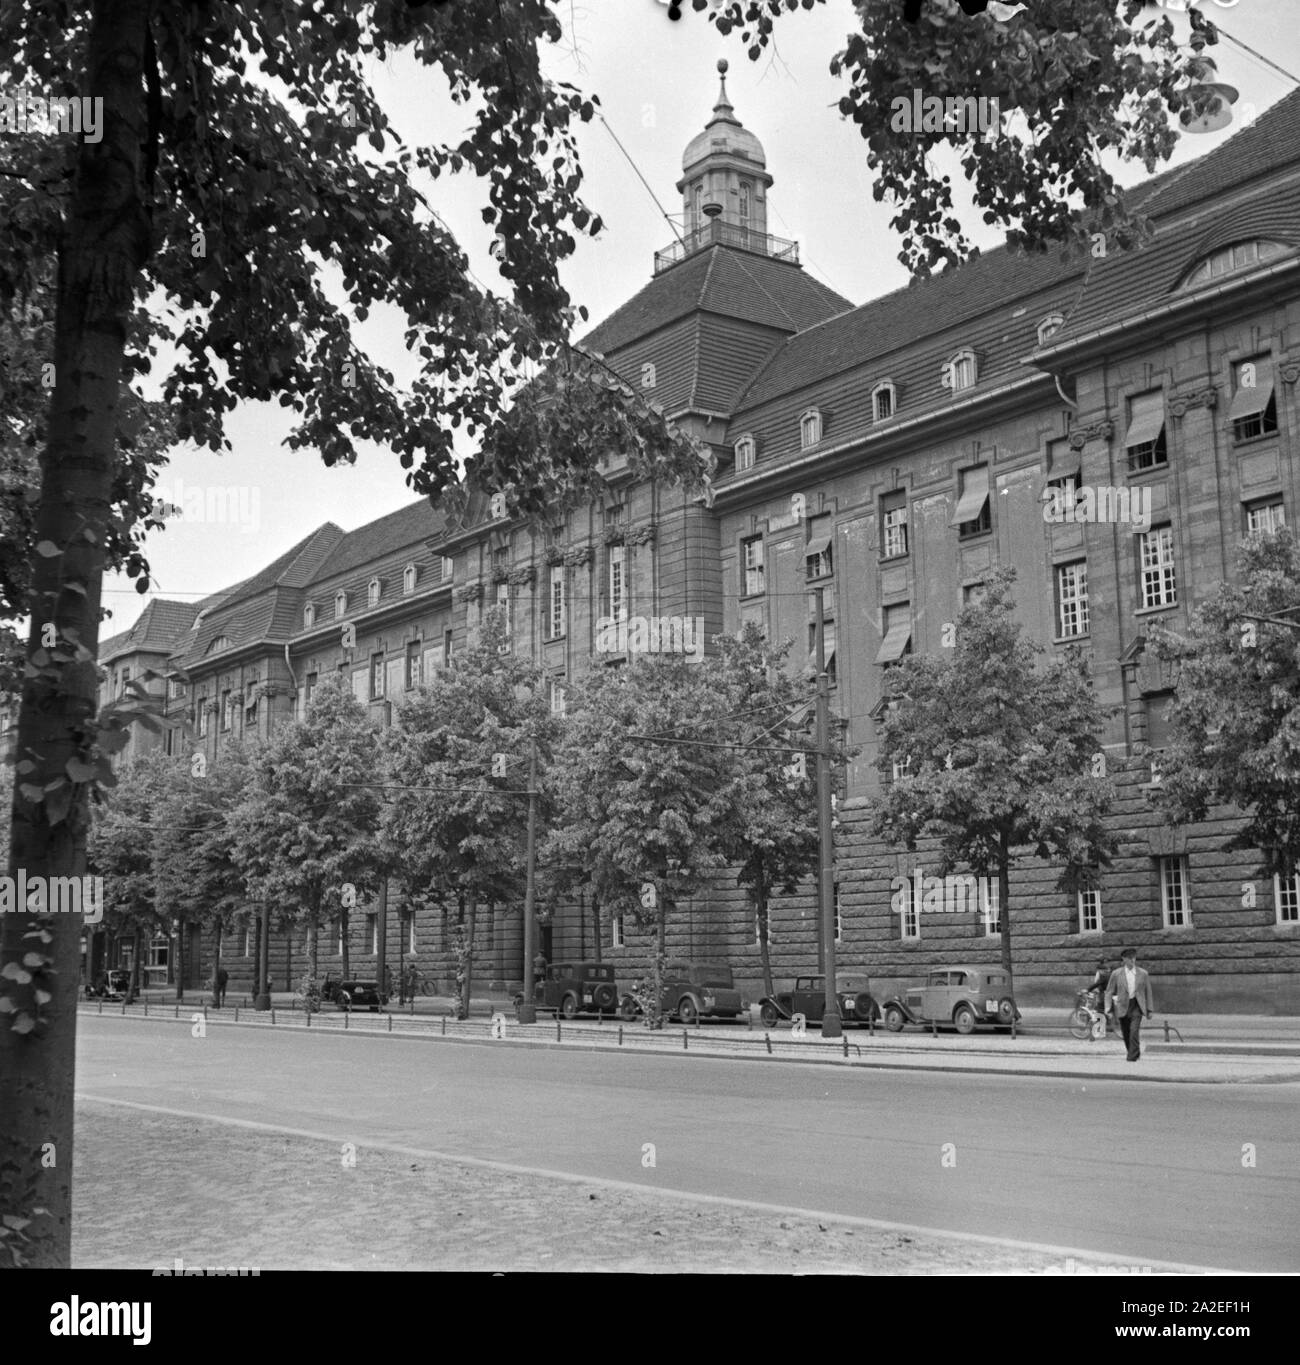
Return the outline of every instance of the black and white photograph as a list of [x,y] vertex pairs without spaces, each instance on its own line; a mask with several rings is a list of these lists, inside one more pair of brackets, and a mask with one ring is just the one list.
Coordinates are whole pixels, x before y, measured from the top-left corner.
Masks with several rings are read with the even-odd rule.
[[14,1331],[191,1350],[212,1329],[273,1352],[401,1348],[413,1299],[475,1277],[474,1307],[517,1304],[524,1274],[581,1294],[591,1275],[695,1277],[810,1297],[857,1276],[890,1277],[899,1351],[928,1336],[924,1286],[942,1278],[954,1341],[1005,1351],[1001,1280],[1086,1348],[1133,1339],[1281,1341],[1283,1277],[1300,1274],[1300,266],[1300,8],[1283,0],[9,0],[0,7],[0,757],[7,805],[0,887],[0,1267],[31,1270]]

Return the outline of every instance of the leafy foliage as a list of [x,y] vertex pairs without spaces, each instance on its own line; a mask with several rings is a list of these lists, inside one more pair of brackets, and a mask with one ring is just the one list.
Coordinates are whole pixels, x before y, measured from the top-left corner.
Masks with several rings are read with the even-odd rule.
[[1300,546],[1286,527],[1248,539],[1238,554],[1238,582],[1220,585],[1216,594],[1198,607],[1185,639],[1167,629],[1153,628],[1149,642],[1156,656],[1177,665],[1177,692],[1169,710],[1173,742],[1163,756],[1161,782],[1152,795],[1179,822],[1204,819],[1212,802],[1231,803],[1247,814],[1245,823],[1224,847],[1262,850],[1262,871],[1289,878],[1300,866]]
[[[932,160],[937,149],[959,147],[961,166],[986,223],[1004,225],[1012,244],[1039,251],[1059,243],[1086,244],[1091,233],[1101,230],[1114,248],[1135,245],[1150,232],[1141,215],[1132,211],[1103,159],[1109,153],[1142,162],[1149,173],[1171,154],[1178,135],[1169,115],[1205,102],[1190,92],[1191,82],[1206,72],[1204,49],[1219,40],[1213,24],[1193,8],[1191,42],[1181,47],[1167,14],[1154,15],[1141,0],[1031,0],[1005,23],[990,13],[965,14],[954,0],[927,0],[912,23],[901,22],[899,0],[857,0],[859,25],[830,65],[849,84],[839,110],[858,125],[866,143],[874,197],[899,206],[891,225],[902,235],[901,261],[916,275],[969,258],[973,248],[956,212],[951,179]],[[896,130],[891,124],[895,97],[911,103],[914,89],[926,96],[997,99],[1002,115],[1013,114],[1010,132],[988,138],[979,132]],[[773,44],[777,19],[813,4],[813,0],[692,0],[723,35],[736,32],[755,61]]]
[[[1011,972],[1011,912],[1008,871],[1022,851],[1064,864],[1057,885],[1070,892],[1092,884],[1113,853],[1114,841],[1104,822],[1114,796],[1110,783],[1094,762],[1102,750],[1103,717],[1084,656],[1073,650],[1044,663],[1042,646],[1023,638],[1010,592],[1015,570],[1003,567],[989,577],[985,598],[967,605],[958,618],[951,659],[909,654],[886,672],[887,706],[881,720],[878,762],[883,788],[873,820],[874,832],[913,852],[922,836],[939,839],[942,875],[963,864],[977,875],[999,877],[1002,966]],[[894,779],[895,761],[907,769]]]

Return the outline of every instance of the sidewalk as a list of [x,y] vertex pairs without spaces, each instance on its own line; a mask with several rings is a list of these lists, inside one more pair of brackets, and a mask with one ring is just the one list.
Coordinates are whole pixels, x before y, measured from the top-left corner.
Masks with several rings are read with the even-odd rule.
[[[204,1009],[204,999],[140,1002],[130,1007],[104,1001],[103,1013],[189,1025],[195,1013],[204,1012],[207,1027],[299,1028],[372,1034],[379,1033],[429,1041],[665,1054],[725,1058],[757,1064],[774,1061],[870,1068],[904,1069],[1082,1079],[1215,1084],[1300,1083],[1300,1030],[1281,1028],[1263,1039],[1218,1045],[1208,1016],[1182,1016],[1170,1020],[1172,1042],[1164,1043],[1160,1015],[1150,1028],[1140,1061],[1128,1064],[1117,1036],[1101,1041],[1074,1040],[1063,1028],[1052,1031],[1029,1022],[1014,1037],[985,1030],[963,1037],[950,1030],[935,1036],[916,1027],[897,1034],[848,1027],[839,1040],[823,1039],[817,1028],[796,1039],[787,1025],[768,1033],[757,1024],[709,1023],[687,1029],[675,1024],[654,1032],[639,1022],[562,1021],[543,1014],[535,1025],[519,1025],[506,1001],[476,1000],[472,1018],[461,1022],[449,1017],[450,1001],[423,1000],[413,1009],[346,1014],[329,1008],[307,1019],[288,993],[275,993],[272,1012],[256,1012],[230,997],[224,1010]],[[1236,1036],[1250,1039],[1262,1024],[1290,1024],[1290,1020],[1259,1019]],[[1206,1038],[1206,1043],[1177,1042],[1174,1027],[1186,1038]],[[491,1014],[505,1017],[494,1038]],[[84,1002],[83,1012],[98,1013],[99,1002]]]

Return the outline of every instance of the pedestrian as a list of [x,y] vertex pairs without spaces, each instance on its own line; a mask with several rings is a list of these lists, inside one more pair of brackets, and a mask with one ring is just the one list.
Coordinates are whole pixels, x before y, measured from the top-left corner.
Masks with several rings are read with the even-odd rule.
[[227,970],[223,966],[218,969],[216,976],[217,996],[217,1001],[218,1007],[224,1006],[229,974]]
[[1122,965],[1111,974],[1106,990],[1106,1009],[1108,1013],[1113,1005],[1127,1050],[1127,1061],[1134,1062],[1140,1058],[1140,1031],[1143,1018],[1153,1018],[1152,996],[1149,975],[1146,970],[1137,966],[1137,949],[1127,948],[1121,953]]

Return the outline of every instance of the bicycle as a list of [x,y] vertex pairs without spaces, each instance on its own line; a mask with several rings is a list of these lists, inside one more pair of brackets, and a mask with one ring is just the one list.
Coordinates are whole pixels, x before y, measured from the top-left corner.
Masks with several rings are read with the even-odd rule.
[[1112,1028],[1110,1018],[1095,1007],[1101,1003],[1095,991],[1089,990],[1082,990],[1076,993],[1076,1004],[1069,1017],[1069,1026],[1072,1036],[1077,1039],[1103,1040]]

